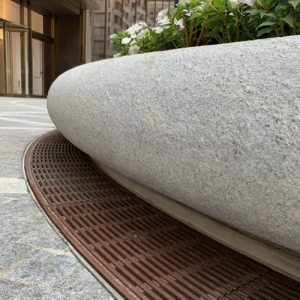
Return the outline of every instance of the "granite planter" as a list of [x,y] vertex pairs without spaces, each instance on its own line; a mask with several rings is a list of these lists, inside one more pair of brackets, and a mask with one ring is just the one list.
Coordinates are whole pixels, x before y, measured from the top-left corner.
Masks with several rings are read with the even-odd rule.
[[126,176],[231,226],[265,240],[300,253],[300,70],[299,66],[300,48],[300,36],[288,37],[183,49],[130,56],[91,63],[73,69],[60,76],[51,87],[48,98],[48,108],[51,119],[64,136],[85,152],[102,163]]

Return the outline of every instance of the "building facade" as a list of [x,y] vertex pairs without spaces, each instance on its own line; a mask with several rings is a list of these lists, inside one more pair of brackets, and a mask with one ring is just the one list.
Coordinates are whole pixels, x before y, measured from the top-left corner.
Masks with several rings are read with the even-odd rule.
[[113,57],[114,52],[109,37],[118,30],[125,30],[137,22],[144,22],[155,27],[155,15],[162,9],[174,7],[174,1],[168,0],[163,1],[153,0],[0,0],[0,96],[45,97],[53,81],[62,73],[81,64]]
[[96,10],[90,11],[89,16],[92,31],[91,32],[92,50],[91,61],[95,61],[112,57],[114,53],[112,49],[112,45],[108,37],[113,34],[118,30],[125,30],[135,23],[140,22],[145,22],[151,26],[156,26],[156,16],[159,11],[168,8],[170,10],[174,8],[175,2],[174,0],[119,0],[97,0],[97,2],[100,6],[100,10]]
[[91,60],[88,53],[91,49],[91,40],[87,38],[87,33],[91,31],[87,26],[87,22],[86,14],[91,10],[100,8],[99,4],[93,0],[0,0],[0,95],[5,96],[23,96],[27,97],[32,96],[42,97],[46,96],[53,81],[61,74],[69,69]]

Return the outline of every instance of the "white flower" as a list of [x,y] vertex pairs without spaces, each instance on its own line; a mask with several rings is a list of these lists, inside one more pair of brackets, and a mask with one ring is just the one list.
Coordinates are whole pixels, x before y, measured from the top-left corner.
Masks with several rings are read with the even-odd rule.
[[249,6],[253,6],[253,5],[255,1],[256,0],[230,0],[232,4],[232,8],[235,8],[238,4],[242,3],[240,4],[247,4]]
[[140,39],[145,37],[146,33],[149,33],[150,32],[149,29],[143,29],[145,30],[141,30],[139,34],[137,35],[137,39]]
[[153,30],[158,34],[162,33],[163,31],[164,30],[160,27],[154,27]]
[[140,48],[140,46],[134,45],[135,46],[131,46],[129,49],[128,53],[131,55],[137,54]]
[[163,20],[166,16],[167,17],[168,12],[168,8],[167,8],[163,10],[158,13],[157,18],[156,20],[159,21]]
[[134,39],[138,36],[136,34],[132,34],[131,37],[133,39]]
[[180,26],[180,30],[183,30],[184,28],[183,21],[182,17],[180,20],[177,20],[175,17],[174,22],[174,24]]
[[141,26],[146,26],[148,25],[144,22],[137,23]]
[[134,34],[142,28],[143,27],[131,27],[125,31],[127,32],[131,35]]
[[117,36],[117,34],[114,34],[110,35],[110,38],[113,38]]
[[204,8],[208,6],[211,5],[212,1],[213,0],[208,0],[204,3],[200,3],[203,9]]
[[190,0],[179,0],[179,3],[185,3],[190,2]]
[[[170,24],[170,21],[166,15],[162,20],[158,21],[157,23],[162,26]],[[169,28],[168,26],[167,28]]]
[[236,6],[241,2],[238,0],[230,0],[231,4],[232,4],[232,8],[236,8]]
[[241,0],[240,2],[248,5],[249,6],[253,6],[253,5],[255,1],[253,0]]
[[131,27],[126,30],[126,33],[127,31],[130,35],[134,34],[141,29],[142,29],[142,25],[141,27],[140,25],[136,23],[137,24],[132,25]]
[[112,56],[115,58],[116,58],[120,56],[122,55],[119,53],[115,55]]
[[131,40],[131,38],[123,38],[121,42],[123,44],[128,44]]
[[229,16],[234,16],[234,14],[232,13],[230,13]]
[[131,35],[136,33],[135,32],[136,30],[134,28],[130,28],[125,31]]
[[187,13],[185,15],[187,16],[191,16],[191,13],[187,10],[186,9],[182,11]]

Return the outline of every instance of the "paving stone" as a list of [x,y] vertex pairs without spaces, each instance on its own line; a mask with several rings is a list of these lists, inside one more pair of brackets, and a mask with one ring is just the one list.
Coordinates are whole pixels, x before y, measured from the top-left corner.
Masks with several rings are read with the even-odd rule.
[[10,281],[5,279],[0,278],[0,299],[10,299],[16,295],[20,293],[20,292],[26,285],[22,283]]
[[29,254],[7,274],[7,278],[12,279],[39,285],[39,287],[53,290],[58,288],[80,265],[76,258],[64,255],[55,254],[38,249]]
[[28,193],[26,194],[10,193],[1,193],[0,191],[0,201],[3,198],[13,198],[9,200],[18,199],[31,199],[30,195]]
[[[47,112],[45,99],[16,99],[1,97],[0,102],[0,124],[0,248],[0,273],[5,270],[8,279],[0,279],[0,300],[14,299],[19,300],[42,300],[89,299],[110,300],[110,298],[103,298],[100,292],[91,298],[89,293],[87,299],[77,287],[75,295],[72,291],[72,287],[68,287],[68,293],[53,290],[59,288],[80,265],[75,257],[71,255],[68,248],[47,222],[46,219],[28,193],[25,186],[22,168],[22,159],[24,151],[28,144],[37,137],[55,128],[46,125],[52,123]],[[51,249],[51,252],[38,249],[28,254],[36,246]],[[94,291],[98,291],[89,280],[85,279],[86,284]],[[17,281],[29,282],[31,287],[25,285]],[[99,291],[102,285],[98,282]],[[66,255],[58,255],[65,251]],[[9,103],[14,99],[14,104]],[[17,280],[7,280],[11,278]],[[40,123],[38,127],[36,122]],[[42,289],[37,288],[39,285]],[[16,243],[12,241],[20,241]]]
[[84,268],[82,266],[69,280],[62,288],[60,291],[64,293],[69,293],[77,296],[81,299],[106,299],[104,300],[114,299],[110,295],[100,283]]
[[13,161],[8,157],[4,157],[1,159],[0,157],[0,177],[5,178],[23,178],[23,176],[21,168],[21,162],[17,162]]
[[71,300],[75,299],[78,300],[78,298],[71,295],[65,295],[59,292],[56,292],[50,291],[34,288],[29,288],[21,292],[17,297],[13,298],[13,300]]
[[11,265],[14,262],[18,260],[21,256],[25,254],[33,248],[32,246],[21,244],[4,241],[0,241],[0,254],[1,252],[0,259],[0,272]]
[[19,198],[15,197],[15,194],[11,194],[11,196],[8,195],[10,194],[0,194],[0,205],[9,201],[12,200],[18,199]]
[[0,205],[0,217],[5,215],[9,216],[18,217],[28,217],[38,212],[39,211],[35,203],[30,199],[16,199],[5,203],[5,204]]
[[43,213],[38,209],[38,212],[30,217],[35,218],[33,219],[37,222],[43,223],[48,221],[47,220]]
[[27,244],[41,247],[54,249],[69,252],[69,248],[68,247],[61,239],[51,227],[49,224],[45,225],[45,226],[29,235],[25,238],[20,241],[21,242],[25,244]]
[[33,217],[29,218],[25,218],[17,217],[13,218],[9,216],[8,216],[1,219],[0,220],[0,239],[8,240],[12,241],[16,241],[20,239],[31,232],[32,232],[42,226],[45,221],[46,223],[45,219],[44,222]]
[[24,179],[16,178],[1,178],[0,176],[0,191],[6,193],[21,193],[28,194],[26,186],[25,181]]

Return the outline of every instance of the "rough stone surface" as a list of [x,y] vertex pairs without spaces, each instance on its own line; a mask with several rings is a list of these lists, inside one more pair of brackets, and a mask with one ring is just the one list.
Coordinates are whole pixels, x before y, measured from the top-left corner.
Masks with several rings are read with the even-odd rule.
[[0,273],[3,273],[8,267],[12,265],[13,262],[17,261],[23,256],[27,254],[34,247],[28,245],[12,243],[11,242],[5,241],[0,240],[0,247],[2,255],[0,255]]
[[48,98],[48,109],[51,119],[64,136],[81,149],[102,163],[124,175],[227,224],[288,248],[300,252],[300,171],[300,141],[299,137],[300,119],[300,69],[297,62],[300,56],[300,36],[290,37],[184,49],[138,55],[96,62],[80,66],[61,75],[52,86]]
[[38,249],[30,253],[9,272],[7,273],[7,277],[13,280],[17,280],[31,284],[35,284],[42,288],[53,290],[59,288],[60,286],[66,278],[71,277],[74,272],[80,267],[80,265],[76,258],[71,256],[53,254],[53,253]]
[[51,227],[51,226],[47,224],[40,229],[35,231],[31,234],[22,239],[21,242],[28,245],[33,245],[45,248],[49,248],[66,252],[69,252],[69,248],[67,246],[55,232]]
[[[45,99],[6,98],[0,96],[0,299],[41,300],[90,299],[87,295],[82,293],[86,286],[93,286],[93,294],[100,296],[92,299],[110,299],[110,295],[104,288],[86,269],[82,267],[66,245],[51,227],[28,193],[22,171],[22,159],[25,148],[34,138],[55,128],[49,117],[47,112]],[[77,273],[83,274],[81,280],[78,279]],[[77,281],[77,286],[68,283]],[[66,284],[68,288],[63,291]]]
[[69,293],[72,295],[77,295],[78,297],[82,297],[82,299],[88,299],[92,300],[96,299],[101,300],[113,300],[112,296],[108,295],[105,289],[99,289],[99,284],[92,275],[83,268],[80,268],[64,286],[60,291],[64,293]]
[[15,298],[13,297],[17,295],[27,286],[22,283],[15,282],[0,278],[0,299],[10,299]]

